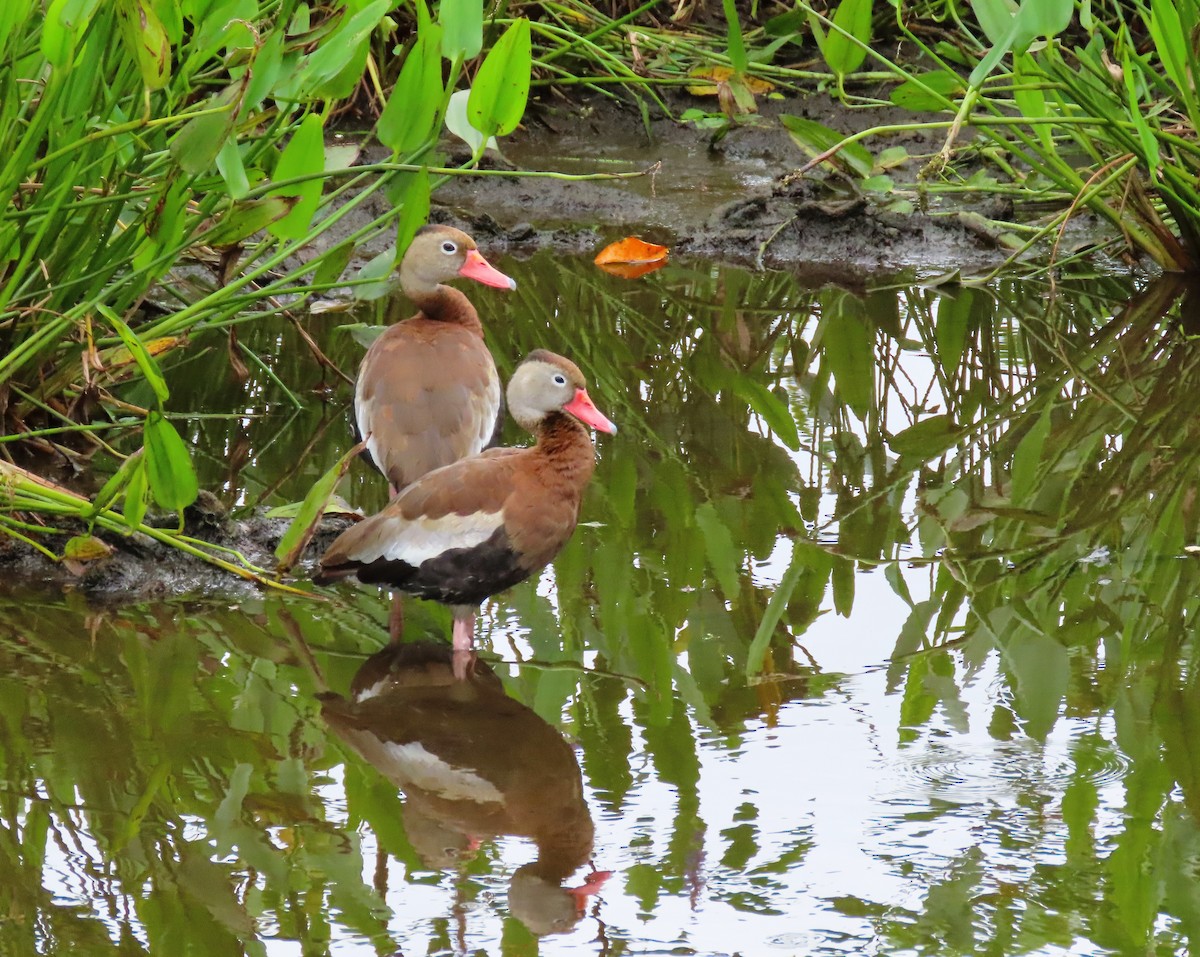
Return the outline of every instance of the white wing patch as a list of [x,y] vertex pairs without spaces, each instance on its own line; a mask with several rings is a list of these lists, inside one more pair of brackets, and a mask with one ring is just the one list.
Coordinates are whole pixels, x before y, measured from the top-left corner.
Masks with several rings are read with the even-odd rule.
[[435,518],[424,517],[408,520],[398,517],[381,518],[368,540],[353,555],[354,560],[366,564],[380,559],[400,560],[414,566],[418,566],[450,549],[475,547],[488,540],[503,524],[503,513],[498,512],[479,512],[466,515],[451,514]]
[[449,800],[468,800],[479,803],[503,802],[503,795],[493,784],[471,770],[454,767],[429,751],[419,742],[404,744],[385,742],[384,746],[390,756],[403,771],[404,777],[415,786]]

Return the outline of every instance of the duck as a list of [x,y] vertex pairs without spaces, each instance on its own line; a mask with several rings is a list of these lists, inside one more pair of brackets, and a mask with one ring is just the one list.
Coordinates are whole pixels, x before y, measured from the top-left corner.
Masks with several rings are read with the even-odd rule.
[[541,349],[532,352],[515,368],[506,393],[509,411],[516,423],[537,437],[533,446],[492,448],[427,473],[399,493],[384,509],[344,531],[321,556],[312,579],[320,586],[351,577],[452,606],[452,643],[456,673],[464,677],[474,662],[473,642],[476,610],[483,600],[518,583],[545,567],[568,541],[577,524],[582,495],[595,469],[595,452],[589,428],[612,434],[618,429],[590,400],[582,371],[566,357]]
[[461,276],[491,287],[514,290],[517,282],[488,263],[469,234],[450,226],[428,224],[417,231],[399,267],[401,289],[419,310],[413,317],[390,326],[368,348],[356,377],[353,408],[358,434],[365,442],[365,453],[389,481],[393,495],[428,472],[480,452],[491,442],[500,422],[501,385],[495,362],[484,340],[482,322],[466,294],[444,283]]

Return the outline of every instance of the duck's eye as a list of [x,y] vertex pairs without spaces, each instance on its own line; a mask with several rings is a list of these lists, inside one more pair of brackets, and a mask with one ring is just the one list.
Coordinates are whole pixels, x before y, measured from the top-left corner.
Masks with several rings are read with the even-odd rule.
[[453,242],[448,240],[443,242],[441,247],[443,252],[448,255],[454,255],[457,251],[457,245]]
[[556,374],[553,378],[554,383],[559,386],[566,385],[567,379],[561,374]]

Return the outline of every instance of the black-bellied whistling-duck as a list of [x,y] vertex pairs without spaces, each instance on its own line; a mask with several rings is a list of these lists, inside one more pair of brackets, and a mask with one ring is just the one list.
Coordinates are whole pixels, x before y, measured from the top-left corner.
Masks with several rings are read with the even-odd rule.
[[369,348],[361,364],[355,388],[354,408],[357,426],[373,462],[388,479],[394,493],[430,471],[482,451],[493,437],[500,410],[501,384],[493,359],[485,343],[480,318],[465,293],[442,283],[461,276],[498,288],[515,289],[515,281],[492,267],[478,251],[475,241],[462,231],[447,226],[427,225],[415,235],[400,265],[401,288],[419,310],[415,316],[389,327]]
[[571,361],[542,349],[531,353],[514,372],[507,391],[508,407],[518,424],[537,435],[535,445],[524,448],[495,448],[436,470],[404,489],[384,510],[343,532],[323,555],[314,579],[319,585],[354,575],[362,582],[386,584],[406,593],[452,605],[454,612],[453,643],[457,673],[465,674],[470,662],[476,607],[486,598],[521,581],[548,564],[567,541],[576,526],[582,493],[594,470],[594,449],[587,426],[612,434],[617,428],[591,403],[581,371]]

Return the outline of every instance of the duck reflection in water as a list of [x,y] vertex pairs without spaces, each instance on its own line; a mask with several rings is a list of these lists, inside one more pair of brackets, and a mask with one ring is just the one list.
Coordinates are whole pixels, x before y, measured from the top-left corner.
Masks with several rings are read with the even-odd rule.
[[445,868],[475,850],[482,841],[505,834],[532,838],[538,858],[516,870],[509,887],[509,911],[538,935],[568,931],[583,917],[588,897],[598,891],[610,874],[593,868],[580,886],[566,888],[563,883],[591,858],[595,829],[583,795],[581,772],[572,748],[556,730],[527,707],[507,695],[498,676],[482,661],[465,680],[455,680],[450,647],[432,641],[388,646],[366,660],[353,679],[349,699],[332,693],[322,696],[322,714],[337,735],[405,793],[405,828],[424,864]]

